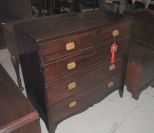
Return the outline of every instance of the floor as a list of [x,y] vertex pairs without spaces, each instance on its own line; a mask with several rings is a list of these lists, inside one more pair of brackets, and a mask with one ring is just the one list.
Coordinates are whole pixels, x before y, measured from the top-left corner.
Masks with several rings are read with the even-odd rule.
[[[84,112],[74,116],[66,120],[59,124],[56,130],[56,133],[110,133],[154,133],[154,88],[149,87],[149,88],[144,91],[141,95],[139,100],[137,101],[133,99],[132,98],[129,92],[127,92],[125,87],[124,96],[122,99],[120,98],[117,91],[116,91],[99,103],[90,108]],[[10,59],[10,55],[6,49],[0,51],[0,62],[4,67],[16,83],[16,76],[12,65]],[[42,133],[47,133],[47,131],[44,124],[42,120],[41,119],[41,123]]]

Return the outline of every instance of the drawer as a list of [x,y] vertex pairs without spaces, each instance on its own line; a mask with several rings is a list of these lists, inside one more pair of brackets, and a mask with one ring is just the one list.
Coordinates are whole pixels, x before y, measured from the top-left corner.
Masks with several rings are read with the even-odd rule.
[[[111,42],[106,44],[105,45],[105,46],[101,48],[97,48],[94,52],[93,50],[84,52],[81,53],[72,57],[64,59],[60,61],[48,64],[44,66],[45,83],[48,84],[49,84],[55,81],[73,74],[84,69],[86,69],[91,66],[103,61],[104,60],[111,57],[111,52],[110,48],[112,43]],[[128,50],[128,42],[129,42],[127,37],[117,41],[118,47],[118,52],[121,53],[124,51]]]
[[94,66],[85,71],[77,73],[72,76],[68,78],[65,78],[46,87],[47,91],[47,96],[49,105],[48,106],[52,105],[64,99],[81,91],[85,89],[87,89],[92,86],[95,86],[93,85],[102,81],[106,78],[117,73],[121,72],[123,68],[123,60],[122,58],[118,58],[115,64],[110,64],[110,62],[108,61],[105,62]]
[[137,20],[133,21],[131,28],[132,32],[133,31],[145,32],[145,29],[147,34],[152,34],[154,30],[154,28],[153,24],[145,21],[145,23],[143,20],[135,21]]
[[95,63],[94,59],[93,61],[94,56],[94,52],[92,51],[85,51],[87,52],[83,52],[75,56],[65,59],[64,59],[60,61],[48,64],[45,66],[44,67],[45,83],[48,84],[49,84],[55,81],[68,76],[77,72],[90,65]]
[[53,122],[58,122],[63,120],[77,113],[81,112],[89,107],[102,100],[103,99],[114,90],[119,89],[119,88],[122,84],[122,74],[118,74],[118,75],[109,78],[104,81],[103,81],[98,84],[96,82],[95,86],[96,87],[92,86],[78,94],[70,97],[55,105],[49,108],[50,115],[52,119]]
[[130,27],[129,29],[131,22],[132,21],[129,21],[127,22],[116,24],[114,27],[113,25],[109,27],[103,27],[98,29],[98,44],[102,44],[101,43],[109,40],[113,40],[113,34],[112,36],[113,30],[114,32],[116,28],[119,32],[119,35],[115,37],[117,38],[115,39],[119,39],[124,37],[128,35],[129,35],[130,31]]
[[74,52],[80,51],[86,49],[90,47],[94,47],[95,38],[94,37],[94,32],[92,31],[90,32],[83,33],[75,35],[74,35],[67,37],[62,38],[55,40],[43,43],[40,47],[40,54],[42,59],[45,63],[53,60],[59,57],[65,56],[70,54]]
[[[116,41],[117,46],[118,44],[117,52],[115,53],[128,53],[128,47],[130,40],[130,36],[125,36],[124,38],[118,39]],[[96,49],[104,49],[103,54],[103,56],[106,52],[107,53],[111,55],[111,47],[113,43],[113,40],[110,40],[106,41],[101,44],[96,44]]]
[[132,37],[136,39],[139,39],[145,41],[147,43],[149,43],[150,42],[152,38],[151,34],[149,34],[143,31],[142,32],[140,31],[135,31],[135,29],[132,33]]

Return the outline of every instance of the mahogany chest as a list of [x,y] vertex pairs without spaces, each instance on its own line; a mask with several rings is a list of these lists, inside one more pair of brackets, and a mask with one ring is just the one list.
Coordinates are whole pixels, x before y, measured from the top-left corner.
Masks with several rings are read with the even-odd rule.
[[[141,92],[149,86],[154,86],[154,25],[153,27],[154,21],[154,12],[152,11],[140,11],[132,14],[134,18],[132,23],[131,32],[131,37],[129,53],[129,60],[127,69],[126,80],[126,84],[128,89],[132,94],[132,96],[136,99],[138,99],[140,95]],[[144,20],[143,18],[144,16]]]
[[21,91],[15,84],[0,64],[0,133],[41,133],[39,122],[39,118],[38,114],[31,104],[30,103],[23,95]]
[[[100,101],[112,92],[119,89],[120,96],[122,96],[123,90],[127,59],[128,49],[130,35],[129,28],[130,30],[131,18],[127,15],[120,15],[107,12],[103,12],[98,10],[77,14],[73,13],[56,16],[35,19],[15,25],[15,31],[18,51],[28,97],[35,106],[38,111],[45,122],[50,133],[54,133],[58,123],[67,118],[83,111],[89,107]],[[114,53],[116,57],[115,62],[111,62],[111,47],[114,41],[118,46],[116,52]]]

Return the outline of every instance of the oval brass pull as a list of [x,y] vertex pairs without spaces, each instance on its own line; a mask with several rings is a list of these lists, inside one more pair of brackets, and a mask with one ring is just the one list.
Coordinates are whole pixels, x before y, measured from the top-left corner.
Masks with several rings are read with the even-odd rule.
[[68,90],[72,90],[75,89],[76,85],[76,82],[72,82],[68,84]]
[[69,51],[75,49],[75,43],[73,42],[69,42],[71,43],[67,43],[66,46],[66,50]]
[[114,83],[113,81],[112,81],[108,83],[108,88],[109,88],[113,87]]
[[74,62],[69,63],[67,65],[67,69],[70,70],[74,69],[76,67],[76,63]]
[[109,66],[109,70],[111,71],[115,69],[116,65],[115,67],[115,64],[113,64]]
[[112,31],[112,34],[114,37],[119,36],[119,31],[120,30],[116,29]]
[[74,102],[69,103],[69,108],[73,108],[77,105],[77,101],[72,101]]
[[5,25],[7,23],[3,22],[2,21],[1,25]]

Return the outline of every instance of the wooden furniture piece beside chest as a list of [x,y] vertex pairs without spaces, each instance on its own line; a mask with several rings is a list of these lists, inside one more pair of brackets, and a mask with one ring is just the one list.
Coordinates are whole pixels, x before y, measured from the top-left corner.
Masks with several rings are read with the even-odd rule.
[[[27,93],[28,97],[35,106],[48,127],[50,133],[54,133],[58,123],[67,118],[83,111],[103,99],[112,92],[119,89],[120,96],[122,96],[123,90],[127,59],[128,47],[130,34],[129,32],[131,21],[131,17],[128,16],[115,14],[107,12],[103,12],[99,10],[85,12],[78,14],[73,14],[73,13],[43,18],[40,18],[15,25],[15,31],[19,56],[24,78]],[[113,42],[117,43],[118,47],[115,53],[116,57],[115,62],[111,63],[111,47]]]
[[26,18],[31,18],[32,16],[31,4],[31,0],[12,0],[14,1],[8,0],[0,0],[0,48],[6,48],[4,37],[4,35],[2,25],[8,22],[14,21]]
[[130,50],[129,56],[129,60],[127,70],[126,80],[126,84],[128,89],[132,94],[135,99],[138,99],[140,95],[141,92],[149,86],[154,86],[154,41],[154,28],[153,23],[154,25],[154,12],[152,11],[140,11],[131,15],[135,16],[134,17],[134,19],[132,23],[132,28],[131,30],[132,34],[129,52]]
[[13,21],[17,20],[18,18],[18,17],[12,14],[11,14],[7,11],[1,11],[0,9],[0,49],[1,49],[6,47],[5,42],[4,35],[3,26],[6,22]]
[[22,83],[21,85],[21,80],[19,72],[19,61],[17,52],[15,42],[16,44],[14,34],[13,24],[20,20],[30,18],[32,17],[31,4],[31,0],[12,0],[14,1],[6,0],[1,0],[0,3],[0,9],[3,9],[1,10],[0,11],[0,47],[2,46],[4,48],[8,48],[9,51],[11,55],[11,59],[15,70],[19,87],[19,88],[23,90]]
[[30,103],[23,95],[21,91],[15,84],[1,65],[0,66],[0,108],[0,133],[41,133],[39,122],[39,118],[38,114],[31,104]]
[[128,89],[132,94],[132,96],[136,99],[138,99],[140,95],[141,92],[149,86],[154,86],[154,50],[141,46],[141,44],[135,41],[131,43],[130,50],[130,55],[127,70],[126,80],[126,84]]
[[142,10],[136,13],[132,14],[134,19],[131,30],[132,32],[132,36],[133,40],[134,38],[138,40],[141,40],[139,41],[143,43],[140,43],[142,46],[147,47],[154,50],[154,24],[153,26],[154,22],[154,11],[150,10]]
[[22,90],[24,90],[24,88],[23,88],[20,75],[19,66],[20,62],[19,64],[19,59],[16,45],[15,36],[13,25],[14,24],[20,22],[18,21],[11,21],[13,22],[9,22],[5,23],[2,27],[3,27],[3,32],[5,41],[5,45],[6,45],[10,53],[11,57],[12,64],[13,64],[17,79],[18,85],[18,87]]

